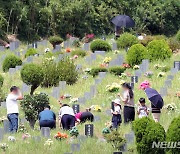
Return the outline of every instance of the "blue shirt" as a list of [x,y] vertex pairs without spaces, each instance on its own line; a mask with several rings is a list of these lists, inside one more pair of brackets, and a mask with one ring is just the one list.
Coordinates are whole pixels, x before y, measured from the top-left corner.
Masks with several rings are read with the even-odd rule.
[[39,117],[39,121],[47,120],[54,121],[56,120],[56,115],[54,114],[55,113],[50,110],[45,110],[41,112],[40,111]]

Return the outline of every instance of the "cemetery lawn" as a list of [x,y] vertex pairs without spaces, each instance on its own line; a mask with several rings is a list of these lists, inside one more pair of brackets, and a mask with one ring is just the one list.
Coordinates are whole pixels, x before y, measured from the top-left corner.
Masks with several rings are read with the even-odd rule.
[[[76,143],[80,144],[80,151],[73,152],[74,154],[78,153],[83,154],[110,154],[116,151],[111,144],[103,141],[102,130],[105,126],[105,122],[111,121],[111,115],[106,114],[106,110],[110,109],[111,105],[111,100],[117,98],[117,93],[111,93],[106,91],[106,86],[115,82],[119,83],[121,79],[117,76],[107,73],[107,74],[100,84],[97,85],[97,93],[94,97],[89,100],[84,104],[80,104],[80,110],[82,111],[91,106],[92,105],[99,105],[103,108],[101,112],[97,112],[93,111],[93,114],[100,117],[100,120],[93,122],[94,126],[94,137],[83,140],[75,139],[74,141],[66,140],[58,141],[53,137],[58,131],[63,132],[63,131],[59,129],[58,124],[56,129],[51,131],[51,138],[53,141],[53,145],[49,146],[44,146],[44,142],[48,139],[41,137],[41,141],[32,139],[22,140],[22,132],[10,136],[15,136],[16,140],[15,142],[9,142],[7,137],[11,135],[7,133],[1,143],[7,143],[9,147],[5,153],[10,154],[14,153],[19,154],[63,154],[67,152],[71,152],[71,143]],[[91,85],[94,85],[95,78],[89,75],[87,79],[81,78],[85,75],[82,71],[87,68],[97,67],[102,63],[105,57],[111,57],[113,60],[117,55],[113,51],[107,53],[104,57],[99,55],[96,60],[91,63],[93,64],[88,64],[84,59],[92,53],[88,52],[88,55],[84,58],[78,57],[75,61],[76,64],[81,64],[82,68],[77,83],[73,85],[67,85],[65,90],[61,91],[61,95],[66,94],[71,94],[73,98],[83,97],[84,93],[90,90]],[[148,70],[154,72],[152,78],[148,78],[143,75],[139,78],[139,82],[135,86],[134,90],[135,98],[135,103],[137,104],[139,97],[146,97],[144,92],[139,89],[139,83],[145,80],[149,80],[153,88],[159,91],[161,87],[164,87],[164,83],[168,75],[171,75],[170,71],[166,72],[164,77],[157,77],[160,71],[155,69],[154,66],[156,64],[164,65],[168,66],[172,68],[174,61],[180,59],[180,55],[177,54],[172,56],[170,60],[164,61],[159,61],[151,63]],[[172,81],[172,86],[168,88],[168,94],[164,97],[165,105],[173,103],[177,106],[177,111],[168,112],[166,109],[163,109],[161,115],[160,124],[167,130],[173,118],[179,115],[180,104],[179,103],[179,98],[175,96],[177,92],[180,91],[180,73],[177,73]],[[5,80],[3,87],[3,91],[8,95],[9,88],[13,85],[17,86],[22,87],[22,82],[19,71],[12,75],[3,72],[1,66],[0,71],[3,76]],[[50,97],[50,104],[53,111],[58,115],[59,108],[59,104],[57,100],[51,96],[52,92],[52,88],[47,89],[39,87],[36,91],[41,92],[47,93]],[[28,123],[24,123],[28,133],[32,136],[41,136],[37,122],[34,130],[31,130]],[[123,137],[126,134],[131,132],[131,124],[126,125],[122,124],[119,130]],[[136,148],[135,143],[128,144],[126,154],[132,154],[136,153]],[[84,135],[84,124],[82,125],[78,125],[77,127],[80,133],[80,135]],[[6,109],[0,106],[0,117],[6,116]],[[34,63],[39,63],[43,59],[42,55],[38,57],[34,57]],[[22,54],[23,50],[26,50],[26,45],[20,46],[21,57],[25,60],[24,56]],[[39,54],[44,54],[45,47],[40,46],[38,49]],[[4,52],[0,52],[0,59],[5,54],[9,54],[12,52],[8,50]],[[131,69],[128,69],[125,71],[133,75],[135,70]],[[20,118],[24,118],[24,114],[22,110],[20,110]],[[120,49],[120,54],[125,56],[125,51]],[[130,77],[125,80],[130,82]],[[150,104],[147,100],[147,105],[150,106]],[[67,99],[63,102],[69,102]],[[3,127],[1,122],[0,127]],[[150,116],[152,118],[151,113]]]

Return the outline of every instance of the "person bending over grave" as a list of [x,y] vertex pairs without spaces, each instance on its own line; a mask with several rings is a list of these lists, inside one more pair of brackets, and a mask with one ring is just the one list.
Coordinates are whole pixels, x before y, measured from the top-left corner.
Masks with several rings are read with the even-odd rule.
[[18,117],[19,113],[18,102],[16,101],[24,99],[23,98],[23,97],[22,93],[21,93],[19,88],[15,86],[12,86],[10,89],[10,93],[8,95],[6,99],[7,113],[7,117],[9,121],[9,128],[10,132],[14,133],[17,132],[18,128]]
[[86,123],[84,122],[89,121],[93,122],[94,120],[94,115],[90,112],[91,110],[91,108],[87,108],[85,112],[82,112],[76,113],[75,118],[76,118],[76,122],[79,124],[80,123]]
[[144,90],[144,91],[146,94],[151,103],[152,115],[155,122],[159,122],[160,118],[161,110],[164,104],[163,98],[161,96],[155,89],[151,88],[150,87],[150,83],[147,81],[145,81],[140,84],[140,89]]
[[56,128],[56,116],[54,112],[50,110],[52,108],[48,105],[45,105],[44,109],[43,111],[39,113],[39,120],[40,128],[43,127],[47,127],[52,128],[50,129]]
[[111,112],[113,116],[112,117],[112,128],[114,129],[118,129],[118,128],[122,122],[121,115],[121,107],[120,100],[119,99],[115,99],[114,101],[113,99],[113,109],[111,109]]
[[124,103],[124,123],[127,123],[131,121],[134,121],[135,117],[135,113],[134,102],[134,95],[133,91],[131,87],[128,83],[124,83],[123,85],[122,83],[123,93],[123,98],[119,93],[119,95],[121,99]]
[[146,103],[145,98],[140,98],[139,101],[138,110],[137,108],[137,113],[139,118],[147,117],[149,113],[149,110],[147,106],[146,107]]
[[73,127],[75,126],[75,115],[73,110],[74,109],[69,106],[70,105],[65,104],[62,104],[59,112],[59,123],[61,127],[61,124],[64,130],[69,130]]

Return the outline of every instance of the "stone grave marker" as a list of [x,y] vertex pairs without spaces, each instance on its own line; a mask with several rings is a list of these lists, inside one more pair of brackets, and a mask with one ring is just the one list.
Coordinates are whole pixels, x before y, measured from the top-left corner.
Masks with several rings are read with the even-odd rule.
[[91,98],[90,92],[86,92],[84,93],[84,97],[86,100],[90,100]]
[[167,94],[167,88],[166,87],[162,87],[161,89],[160,87],[160,93],[162,97],[166,96]]
[[94,125],[92,124],[86,124],[85,127],[85,135],[88,136],[92,137],[94,132]]
[[165,83],[166,88],[167,87],[171,87],[172,85],[172,84],[171,80],[166,80]]
[[106,114],[111,116],[112,114],[111,115],[111,111],[112,110],[108,109],[106,110]]
[[134,132],[130,132],[132,133],[125,134],[125,138],[128,144],[129,143],[133,143],[135,138]]
[[106,76],[106,72],[99,72],[98,75],[100,78],[104,78]]
[[83,50],[88,51],[90,50],[90,43],[85,43],[83,46]]
[[26,118],[20,118],[20,123],[23,124],[27,123],[28,121],[27,122]]
[[41,141],[41,137],[39,136],[33,136],[32,139],[37,142],[40,142]]
[[18,47],[19,49],[20,42],[18,41],[13,41],[15,42],[10,42],[10,50],[13,51],[17,49]]
[[74,111],[75,114],[80,112],[80,105],[78,104],[73,104],[72,107]]
[[50,136],[50,128],[48,127],[42,127],[41,130],[41,135],[44,137],[49,138]]
[[92,64],[92,58],[89,56],[85,58],[85,60],[88,64]]
[[28,58],[27,56],[27,62],[29,63],[33,61],[33,56],[29,56]]
[[79,99],[78,97],[78,102],[81,104],[85,104],[86,100],[85,97],[80,97]]
[[58,87],[53,87],[52,92],[52,97],[56,98],[57,100],[60,96],[60,88]]
[[1,107],[6,108],[6,102],[2,102],[0,103]]
[[142,73],[140,70],[136,70],[135,72],[135,76],[141,77]]
[[69,47],[70,46],[69,41],[64,41],[64,47],[65,49]]
[[102,80],[97,78],[96,80],[95,78],[95,85],[99,84],[103,81]]
[[80,144],[71,144],[71,148],[72,152],[80,151]]
[[94,121],[97,122],[101,120],[100,116],[94,116]]
[[66,86],[66,81],[60,81],[59,83],[59,87],[61,90],[65,90]]
[[117,50],[118,48],[117,47],[117,43],[115,42],[113,42],[112,46],[112,50]]
[[4,129],[2,128],[0,128],[0,141],[2,141],[4,136]]
[[96,54],[94,52],[92,55],[91,53],[91,58],[92,60],[96,60]]
[[95,51],[95,54],[103,56],[105,56],[105,51]]
[[23,83],[22,88],[22,92],[24,93],[25,92],[29,92],[30,90],[30,88],[27,84]]
[[78,135],[77,139],[78,139],[79,142],[83,142],[86,141],[87,137],[88,136],[82,135]]
[[172,75],[176,74],[178,72],[178,68],[171,68],[170,72],[171,72]]
[[15,70],[16,68],[16,71],[20,71],[22,67],[23,66],[16,66]]
[[131,76],[131,82],[134,83],[138,83],[138,76]]
[[55,48],[56,51],[61,51],[61,46],[60,45],[56,45]]
[[38,47],[38,43],[37,42],[33,42],[32,44],[32,48],[36,49]]
[[179,72],[180,70],[180,61],[174,61],[174,68],[178,69]]
[[4,129],[4,133],[9,133],[10,132],[9,127],[9,120],[4,120],[3,123]]
[[12,75],[16,72],[16,69],[14,68],[9,68],[9,74]]
[[0,51],[4,51],[5,50],[4,46],[0,46]]
[[92,96],[95,96],[97,92],[97,89],[95,85],[92,85],[90,88],[90,92]]
[[168,75],[167,78],[169,80],[173,80],[174,78],[174,76],[172,75]]

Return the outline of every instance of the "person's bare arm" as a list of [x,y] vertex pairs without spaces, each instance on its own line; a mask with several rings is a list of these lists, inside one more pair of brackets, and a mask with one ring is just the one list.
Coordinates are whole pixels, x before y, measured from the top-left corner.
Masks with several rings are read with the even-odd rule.
[[19,91],[17,100],[22,100],[23,99],[23,95],[22,95],[21,91]]

